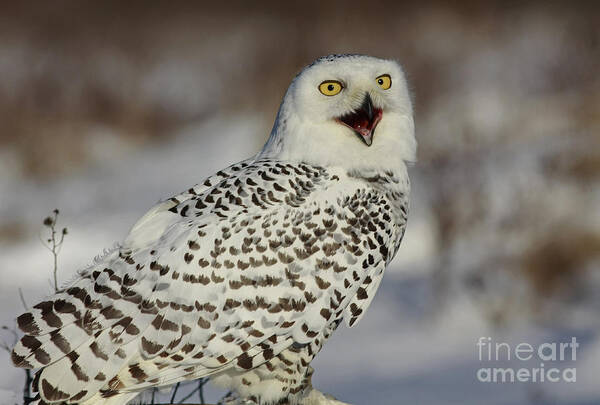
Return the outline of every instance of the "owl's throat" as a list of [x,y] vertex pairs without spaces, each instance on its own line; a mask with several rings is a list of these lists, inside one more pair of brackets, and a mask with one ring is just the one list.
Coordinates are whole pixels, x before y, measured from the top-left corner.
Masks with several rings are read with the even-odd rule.
[[340,123],[352,129],[355,133],[367,146],[371,146],[376,126],[382,118],[382,109],[374,107],[370,95],[367,93],[359,109],[350,113],[344,115],[336,119]]

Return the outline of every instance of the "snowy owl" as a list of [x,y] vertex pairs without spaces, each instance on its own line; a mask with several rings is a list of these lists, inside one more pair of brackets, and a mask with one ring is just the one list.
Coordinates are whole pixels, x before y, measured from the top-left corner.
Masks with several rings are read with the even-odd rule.
[[334,330],[342,323],[352,327],[364,314],[379,285],[386,267],[398,250],[407,222],[409,187],[406,163],[415,159],[416,145],[411,102],[402,70],[396,62],[362,55],[333,55],[320,58],[300,72],[291,83],[283,99],[268,141],[258,155],[217,172],[184,192],[154,206],[134,225],[122,243],[81,272],[74,282],[18,318],[18,326],[26,335],[15,345],[11,360],[19,367],[39,369],[33,384],[41,404],[125,404],[143,390],[203,377],[236,393],[238,404],[343,404],[311,387],[311,362]]

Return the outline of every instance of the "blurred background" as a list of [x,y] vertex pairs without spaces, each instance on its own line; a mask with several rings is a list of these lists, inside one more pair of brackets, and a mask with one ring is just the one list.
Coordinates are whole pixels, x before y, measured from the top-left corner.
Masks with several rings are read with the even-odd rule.
[[[21,287],[26,305],[33,305],[51,292],[52,255],[41,245],[47,234],[41,220],[55,208],[60,209],[59,224],[69,230],[58,259],[60,282],[66,283],[96,255],[123,238],[136,219],[158,200],[179,192],[219,169],[257,152],[267,137],[281,99],[292,77],[318,56],[334,53],[362,53],[397,60],[403,65],[414,97],[419,162],[410,169],[413,186],[412,210],[404,243],[367,315],[356,328],[339,330],[315,361],[314,385],[352,404],[600,404],[600,134],[600,3],[596,2],[436,2],[357,1],[325,2],[308,0],[300,3],[266,2],[1,2],[0,12],[0,324],[12,327],[23,306],[17,289]],[[487,363],[479,361],[476,343],[482,335],[507,343],[569,342],[575,336],[580,344],[576,361],[557,365],[577,368],[576,383],[481,383],[475,376],[481,366],[523,367],[523,362]],[[0,350],[0,403],[20,404],[23,371],[10,367],[8,354]],[[12,345],[11,331],[3,329],[1,338]]]

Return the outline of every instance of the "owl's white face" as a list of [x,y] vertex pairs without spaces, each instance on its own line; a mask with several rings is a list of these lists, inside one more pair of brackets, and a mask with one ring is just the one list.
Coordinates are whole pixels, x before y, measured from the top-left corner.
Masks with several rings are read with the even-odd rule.
[[367,56],[349,55],[322,58],[306,68],[294,79],[285,96],[269,141],[265,147],[263,154],[291,160],[299,160],[321,165],[335,165],[350,168],[362,167],[392,169],[406,161],[414,160],[416,146],[411,103],[403,72],[396,62]]

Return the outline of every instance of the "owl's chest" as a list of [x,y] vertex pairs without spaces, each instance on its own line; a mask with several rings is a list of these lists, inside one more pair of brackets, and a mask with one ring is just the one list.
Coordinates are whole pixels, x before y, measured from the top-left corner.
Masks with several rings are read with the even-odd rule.
[[381,246],[385,246],[386,259],[390,261],[398,248],[404,232],[408,214],[409,183],[388,173],[377,174],[369,173],[369,176],[355,176],[349,177],[347,186],[338,198],[337,203],[346,219],[354,234],[367,241],[371,240]]
[[406,222],[408,211],[408,201],[410,186],[407,175],[397,175],[391,172],[369,172],[359,173],[348,173],[348,182],[349,186],[343,199],[343,204],[354,211],[359,210],[367,210],[370,216],[377,217],[382,216],[386,222],[393,222],[398,224]]

